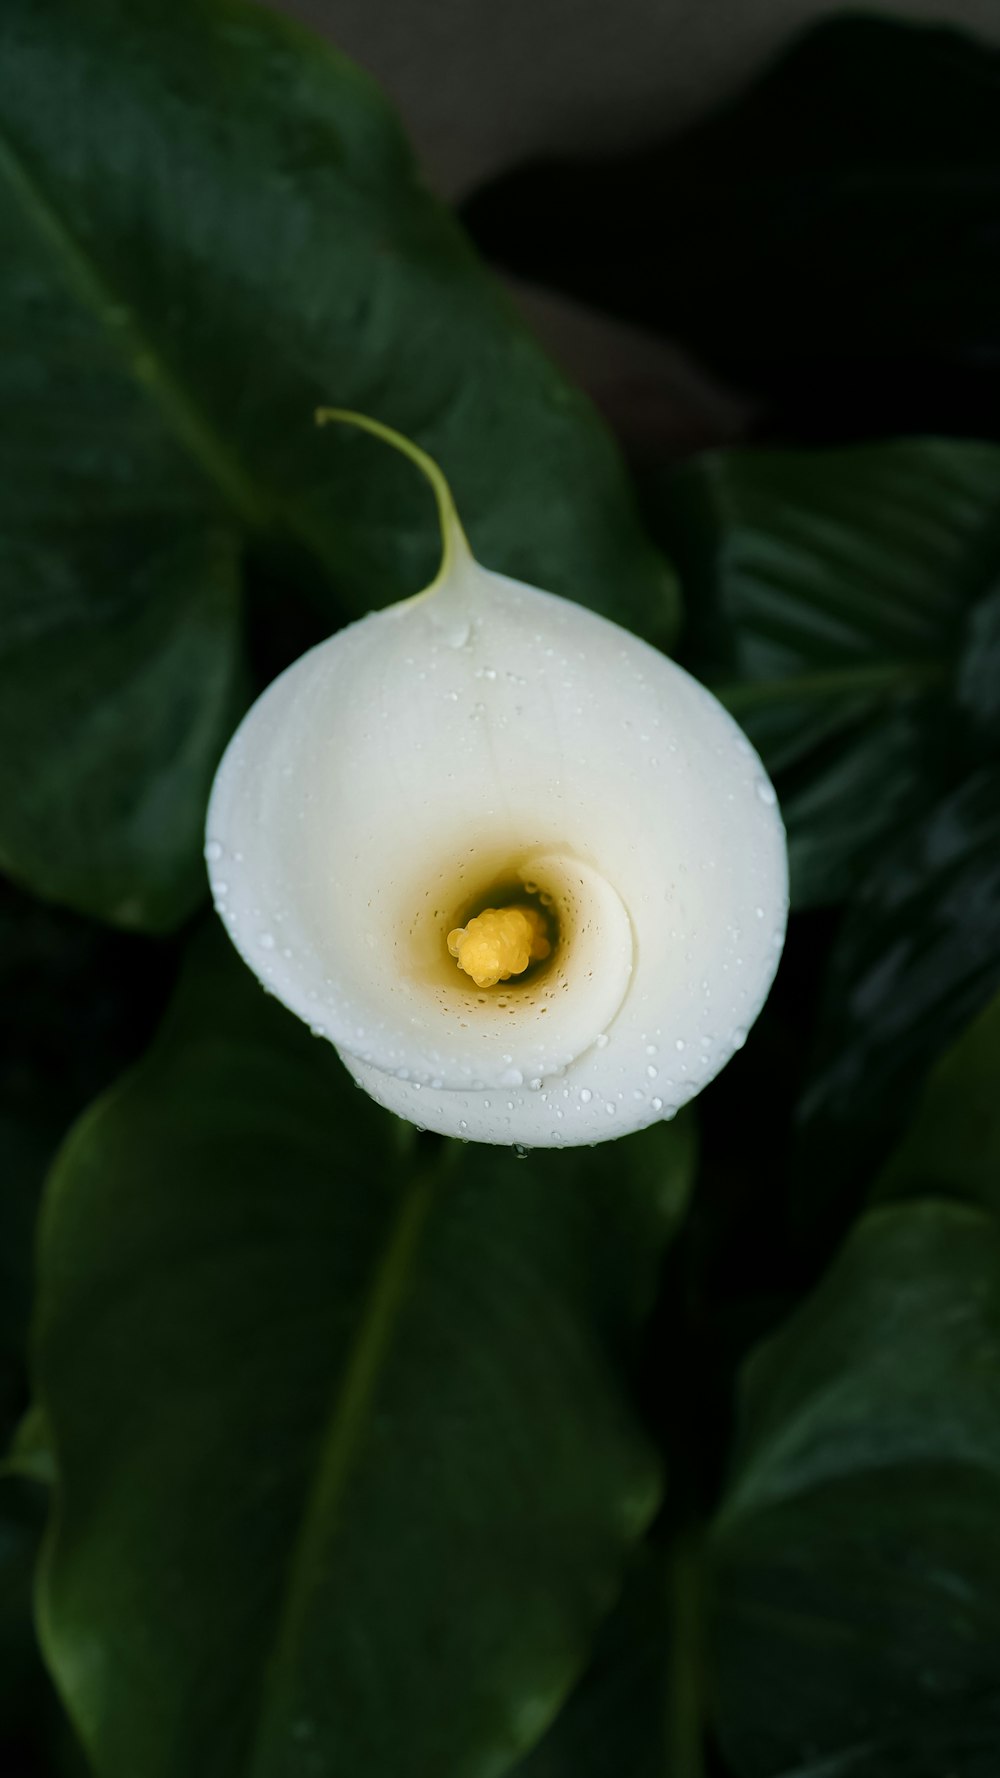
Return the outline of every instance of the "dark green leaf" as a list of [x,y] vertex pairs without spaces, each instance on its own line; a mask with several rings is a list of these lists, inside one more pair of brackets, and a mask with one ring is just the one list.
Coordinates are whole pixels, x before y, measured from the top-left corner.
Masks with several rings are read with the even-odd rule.
[[157,930],[176,924],[205,894],[201,851],[205,807],[215,766],[240,711],[239,601],[234,543],[227,534],[148,520],[130,525],[112,520],[73,525],[71,536],[51,523],[31,539],[0,535],[0,571],[4,587],[0,660],[0,865],[38,892],[126,927]]
[[823,453],[739,452],[709,455],[665,480],[657,516],[680,565],[690,617],[688,647],[697,671],[710,679],[758,747],[778,785],[789,835],[793,899],[799,906],[842,899],[853,887],[859,869],[908,815],[926,806],[929,789],[942,770],[940,735],[929,726],[943,723],[943,699],[969,607],[996,574],[1000,557],[1000,451],[988,445],[926,440]]
[[877,1182],[874,1192],[881,1199],[948,1193],[977,1202],[1000,1213],[1000,998],[995,998],[928,1075],[913,1120]]
[[848,909],[832,954],[815,1054],[799,1109],[797,1183],[803,1214],[813,1215],[833,1194],[860,1196],[911,1111],[925,1073],[1000,987],[1000,765],[982,768],[911,827],[882,856]]
[[519,272],[689,344],[702,360],[762,401],[770,429],[816,440],[914,430],[996,435],[1000,401],[1000,239],[995,223],[1000,177],[1000,54],[954,32],[861,17],[827,20],[793,44],[751,90],[694,129],[613,161],[526,168],[478,196],[465,213],[485,252]]
[[25,1346],[33,1281],[35,1220],[45,1174],[68,1127],[97,1092],[103,1090],[147,1042],[165,990],[172,960],[158,943],[109,932],[73,915],[42,906],[0,882],[0,1003],[4,1016],[0,1033],[0,1456],[26,1401]]
[[117,920],[154,927],[177,922],[200,891],[197,840],[210,774],[232,718],[236,669],[234,552],[241,539],[281,558],[289,589],[307,585],[333,622],[417,589],[429,576],[438,546],[432,503],[412,472],[371,443],[316,432],[313,408],[331,402],[371,412],[424,443],[449,474],[472,541],[486,563],[562,592],[662,637],[673,622],[673,583],[640,530],[620,459],[590,407],[566,385],[504,303],[449,216],[423,191],[395,118],[369,81],[320,42],[240,1],[10,0],[0,14],[0,416],[0,558],[4,788],[0,854],[10,870],[45,893]]
[[964,644],[958,670],[957,691],[959,704],[968,715],[975,735],[980,742],[995,749],[1000,741],[1000,585],[994,584],[970,612]]
[[666,1548],[655,1545],[645,1548],[619,1603],[600,1630],[591,1665],[559,1716],[533,1752],[511,1772],[511,1778],[701,1778],[703,1734],[702,1565],[700,1541],[682,1529]]
[[83,1778],[85,1766],[40,1658],[33,1624],[32,1591],[46,1503],[41,1490],[16,1478],[0,1475],[0,1769],[6,1778]]
[[41,1598],[45,1651],[100,1778],[280,1778],[324,1772],[367,1778],[501,1772],[540,1735],[585,1661],[589,1637],[619,1584],[625,1553],[656,1507],[659,1475],[624,1384],[639,1318],[651,1303],[663,1241],[684,1203],[693,1155],[688,1124],[663,1125],[623,1144],[616,1169],[590,1149],[520,1161],[510,1152],[431,1143],[426,1152],[351,1085],[333,1053],[265,997],[235,958],[205,949],[149,1061],[80,1123],[55,1168],[44,1225],[37,1369],[60,1472],[59,1505]]
[[[713,1641],[716,1729],[738,1778],[771,1778],[777,1773],[854,1773],[853,1758],[868,1778],[982,1777],[984,1738],[991,1739],[996,1761],[999,1692],[995,1654],[1000,1626],[1000,1235],[992,1217],[961,1206],[928,1202],[871,1212],[860,1224],[815,1294],[751,1360],[743,1382],[741,1434],[733,1474],[715,1529]],[[928,1747],[936,1746],[939,1765],[927,1765]]]
[[511,1772],[510,1778],[663,1778],[667,1727],[666,1695],[672,1639],[666,1569],[658,1554],[648,1552],[629,1580],[623,1597],[600,1630],[591,1665],[558,1717],[533,1752]]

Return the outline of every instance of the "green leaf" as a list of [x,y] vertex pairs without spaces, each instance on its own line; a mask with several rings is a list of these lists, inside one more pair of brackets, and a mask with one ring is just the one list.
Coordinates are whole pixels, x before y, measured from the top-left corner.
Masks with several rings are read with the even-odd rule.
[[172,962],[161,943],[107,931],[71,914],[44,906],[0,882],[0,1002],[6,1013],[0,1033],[0,1456],[26,1401],[26,1341],[33,1283],[35,1223],[45,1175],[61,1140],[78,1114],[146,1044]]
[[979,744],[995,750],[1000,742],[1000,585],[993,585],[970,612],[964,645],[958,668],[957,695],[959,705],[967,715],[974,735]]
[[476,238],[492,260],[686,344],[734,386],[756,397],[757,416],[777,436],[817,440],[933,430],[995,436],[1000,405],[1000,240],[994,227],[1000,178],[1000,59],[995,48],[955,31],[871,17],[829,18],[797,38],[750,88],[693,128],[614,159],[521,168],[474,198],[464,214]]
[[40,1658],[33,1623],[32,1588],[44,1518],[45,1501],[41,1490],[19,1479],[0,1475],[0,1770],[14,1778],[84,1778],[84,1763]]
[[233,717],[238,655],[234,562],[241,546],[279,562],[289,595],[307,589],[332,623],[415,590],[429,579],[438,547],[432,504],[412,473],[370,443],[316,432],[313,409],[328,402],[368,411],[422,442],[448,473],[471,540],[485,563],[575,598],[663,638],[674,620],[673,583],[641,531],[620,457],[589,405],[568,387],[509,309],[448,214],[422,189],[397,121],[369,81],[319,41],[240,1],[10,0],[0,15],[0,330],[0,564],[5,592],[0,628],[3,779],[0,856],[12,873],[47,894],[112,919],[158,929],[183,917],[202,888],[197,843],[209,777]]
[[886,1200],[928,1194],[952,1194],[1000,1212],[1000,998],[996,996],[928,1075],[911,1124],[876,1183],[875,1197]]
[[[774,1773],[854,1771],[904,1778],[981,1775],[984,1738],[997,1756],[998,1698],[995,1651],[1000,1630],[1000,1234],[992,1217],[962,1206],[927,1202],[874,1211],[858,1226],[821,1285],[778,1334],[753,1355],[743,1379],[741,1432],[732,1477],[714,1530],[713,1672],[716,1731],[737,1778],[773,1778]],[[927,1765],[927,1746],[936,1745],[939,1765]]]
[[533,1751],[511,1771],[510,1778],[663,1778],[666,1716],[664,1703],[671,1639],[664,1563],[647,1551],[630,1577],[622,1598],[601,1627],[590,1666],[554,1723]]
[[0,570],[5,586],[0,632],[0,865],[36,892],[127,927],[156,931],[172,926],[203,898],[204,876],[201,854],[205,808],[214,768],[241,709],[240,610],[234,543],[227,534],[148,520],[130,526],[107,521],[74,526],[70,537],[51,524],[30,540],[0,535]]
[[620,1602],[601,1627],[590,1667],[550,1729],[529,1756],[512,1771],[509,1778],[701,1778],[703,1733],[701,1599],[702,1582],[700,1548],[683,1531],[666,1550],[656,1545],[646,1547],[631,1574]]
[[789,835],[793,899],[799,906],[841,900],[853,887],[858,871],[910,814],[926,806],[928,790],[944,771],[940,734],[950,667],[957,662],[966,610],[996,575],[1000,557],[1000,450],[986,445],[919,439],[837,452],[740,451],[710,455],[667,478],[658,517],[680,565],[690,617],[689,650],[699,673],[710,680],[754,741],[777,782]]
[[501,1772],[539,1736],[585,1662],[591,1634],[619,1585],[627,1551],[656,1510],[659,1472],[631,1405],[627,1381],[640,1321],[654,1294],[660,1252],[685,1200],[692,1164],[691,1127],[682,1120],[629,1139],[612,1174],[599,1150],[518,1158],[511,1152],[420,1142],[356,1091],[332,1052],[264,996],[236,959],[206,945],[149,1060],[82,1120],[55,1167],[43,1227],[36,1373],[59,1468],[58,1506],[40,1592],[44,1650],[100,1778],[273,1778],[336,1771],[342,1778]]
[[813,1217],[831,1196],[861,1195],[912,1111],[925,1073],[1000,988],[1000,766],[990,764],[969,777],[959,789],[936,804],[885,852],[849,907],[832,952],[814,1054],[798,1110],[797,1187],[803,1212]]

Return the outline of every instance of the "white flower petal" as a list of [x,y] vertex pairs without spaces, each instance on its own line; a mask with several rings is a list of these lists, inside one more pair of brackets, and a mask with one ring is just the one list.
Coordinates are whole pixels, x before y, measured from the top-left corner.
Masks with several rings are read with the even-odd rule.
[[[219,911],[237,948],[271,991],[336,1046],[361,1085],[390,1110],[450,1136],[535,1146],[597,1141],[667,1117],[711,1079],[743,1040],[767,993],[781,952],[787,903],[786,851],[774,793],[752,748],[718,702],[674,663],[618,627],[572,603],[492,573],[472,562],[456,527],[446,554],[447,574],[426,594],[358,622],[302,657],[264,693],[241,724],[219,768],[209,811],[206,848]],[[505,905],[540,891],[559,929],[551,960],[520,977],[480,990],[447,953],[447,933],[487,905]]]

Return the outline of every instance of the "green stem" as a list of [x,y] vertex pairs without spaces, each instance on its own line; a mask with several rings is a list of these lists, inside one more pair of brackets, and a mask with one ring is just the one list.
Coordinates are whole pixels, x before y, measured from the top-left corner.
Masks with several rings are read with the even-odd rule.
[[316,424],[320,426],[333,422],[355,426],[386,443],[409,459],[422,473],[434,492],[438,513],[442,544],[442,559],[438,573],[427,592],[432,591],[448,578],[457,562],[471,557],[471,552],[456,510],[449,484],[435,460],[411,440],[386,424],[353,410],[322,407],[315,411]]

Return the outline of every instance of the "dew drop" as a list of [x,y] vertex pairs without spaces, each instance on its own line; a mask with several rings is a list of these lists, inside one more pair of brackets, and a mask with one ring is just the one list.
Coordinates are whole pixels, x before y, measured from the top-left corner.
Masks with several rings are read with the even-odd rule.
[[613,1102],[607,1102],[605,1105],[605,1110],[608,1116],[615,1115],[616,1107]]
[[646,1069],[647,1078],[653,1079],[657,1078],[658,1070],[655,1065],[649,1064]]
[[582,1103],[586,1104],[590,1103],[593,1097],[592,1091],[587,1088],[581,1088],[579,1094],[579,1096]]
[[273,934],[268,931],[259,934],[259,943],[261,947],[266,950],[273,950],[275,947],[275,939]]
[[773,806],[776,802],[776,794],[773,787],[766,779],[761,778],[756,781],[756,792],[759,800],[766,805]]
[[730,1041],[735,1049],[742,1048],[746,1042],[748,1034],[747,1030],[742,1027],[738,1026],[734,1027],[730,1035]]
[[651,1105],[654,1110],[658,1112],[662,1110],[663,1106],[663,1100],[658,1097],[654,1097],[651,1101]]
[[223,855],[223,849],[220,843],[216,841],[211,841],[206,844],[204,851],[204,855],[207,861],[212,862],[220,860]]

